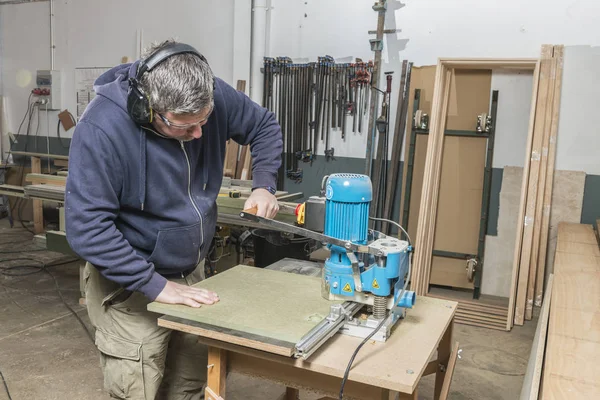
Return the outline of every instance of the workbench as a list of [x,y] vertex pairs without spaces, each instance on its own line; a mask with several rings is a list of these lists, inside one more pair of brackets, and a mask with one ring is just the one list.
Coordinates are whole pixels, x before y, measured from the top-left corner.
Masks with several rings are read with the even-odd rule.
[[[429,297],[419,297],[413,310],[408,310],[407,317],[401,321],[386,343],[372,341],[365,344],[356,357],[345,388],[344,398],[363,399],[388,399],[395,392],[400,393],[399,399],[417,399],[418,384],[422,376],[436,373],[435,398],[446,398],[458,348],[452,341],[453,318],[458,303]],[[217,335],[207,326],[191,320],[172,316],[162,315],[158,321],[158,325],[197,335],[200,342],[209,346],[207,399],[225,399],[226,373],[232,371],[275,381],[287,387],[287,399],[296,399],[299,389],[313,390],[337,398],[341,382],[350,357],[363,339],[337,334],[306,360],[292,358],[254,349],[237,344],[240,340],[216,340]],[[293,273],[320,276],[321,266],[314,262],[284,259],[266,268]],[[236,337],[236,332],[231,332],[231,338]]]

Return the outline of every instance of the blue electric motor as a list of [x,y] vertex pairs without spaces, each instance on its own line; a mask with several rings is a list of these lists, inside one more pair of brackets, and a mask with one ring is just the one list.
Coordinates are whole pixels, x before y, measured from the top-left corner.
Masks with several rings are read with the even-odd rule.
[[[396,298],[404,284],[404,279],[407,273],[410,249],[408,243],[389,237],[385,239],[375,240],[369,237],[369,210],[372,197],[372,185],[368,176],[356,174],[343,173],[330,175],[327,180],[325,192],[326,197],[324,234],[339,239],[363,245],[369,244],[375,247],[380,246],[385,257],[376,257],[371,254],[363,255],[359,263],[361,288],[360,292],[372,294],[380,298],[389,296],[394,293],[394,304],[403,307],[411,307],[414,303],[414,292],[406,292],[401,300]],[[324,275],[324,296],[333,295],[355,297],[356,290],[351,261],[345,248],[335,245],[330,245],[330,258],[325,262]]]

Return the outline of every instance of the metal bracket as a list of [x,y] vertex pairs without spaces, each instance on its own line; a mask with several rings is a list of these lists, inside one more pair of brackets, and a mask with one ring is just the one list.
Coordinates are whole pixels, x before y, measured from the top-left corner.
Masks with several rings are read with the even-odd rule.
[[382,51],[383,49],[383,41],[378,39],[371,39],[369,40],[371,47],[371,51]]
[[352,264],[353,277],[355,289],[355,291],[362,292],[362,286],[359,265],[358,260],[356,256],[353,252],[347,252],[347,255]]

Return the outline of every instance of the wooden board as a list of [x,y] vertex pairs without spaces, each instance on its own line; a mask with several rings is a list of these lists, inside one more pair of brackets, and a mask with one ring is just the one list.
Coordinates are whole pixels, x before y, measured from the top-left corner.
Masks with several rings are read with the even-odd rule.
[[[450,325],[456,309],[456,303],[427,297],[420,297],[412,310],[408,310],[407,317],[397,325],[387,342],[383,343],[371,341],[366,344],[358,354],[348,380],[406,393],[413,393],[430,360],[435,353],[444,333]],[[360,343],[363,339],[338,334],[333,337],[307,360],[278,356],[274,354],[204,337],[199,333],[200,341],[206,344],[280,364],[339,378],[343,376],[353,349]],[[195,333],[191,327],[188,332]]]
[[509,297],[509,314],[507,320],[506,329],[510,330],[513,326],[519,274],[519,264],[523,235],[523,223],[525,215],[526,203],[529,175],[531,150],[533,146],[533,140],[539,87],[540,67],[541,63],[538,61],[534,70],[532,97],[530,111],[530,115],[523,173],[520,195],[519,208],[516,227],[516,237],[513,255],[513,264],[511,276],[511,283]]
[[535,111],[535,122],[531,152],[527,154],[529,167],[528,184],[524,219],[518,222],[523,223],[523,233],[518,262],[519,277],[517,287],[517,294],[515,306],[515,324],[522,325],[525,320],[525,311],[527,304],[528,283],[532,275],[535,279],[535,273],[531,267],[531,256],[533,241],[536,206],[538,192],[540,165],[544,135],[546,128],[544,124],[548,103],[552,101],[549,93],[552,65],[552,46],[542,45],[542,51],[537,103]]
[[[430,115],[433,96],[434,83],[436,70],[436,66],[426,66],[422,67],[413,67],[411,74],[411,83],[407,114],[407,131],[404,149],[404,159],[406,163],[409,158],[409,149],[411,130],[414,123],[414,117],[413,113],[414,103],[414,94],[416,89],[420,89],[420,109],[425,113]],[[413,240],[416,236],[419,208],[423,179],[423,175],[427,145],[427,135],[417,135],[415,150],[419,152],[415,154],[415,164],[412,177],[409,223],[406,229]],[[400,219],[399,223],[403,224],[402,218],[404,207],[405,193],[405,189],[402,192],[400,203]],[[402,189],[406,187],[407,173],[407,163],[403,169]]]
[[542,219],[539,243],[539,253],[537,262],[538,268],[535,286],[535,302],[536,306],[540,306],[544,290],[544,282],[545,280],[548,242],[550,227],[550,220],[552,204],[552,194],[553,190],[557,140],[560,108],[563,68],[564,46],[555,46],[554,51],[554,56],[556,60],[556,64],[554,90],[554,97],[552,107],[552,118],[548,150],[546,179],[543,198]]
[[[600,366],[597,362],[600,354],[600,272],[588,268],[595,266],[595,256],[586,252],[591,244],[566,241],[575,240],[589,243],[594,236],[593,231],[588,227],[570,223],[561,223],[559,227],[557,248],[559,252],[555,258],[554,275],[546,357],[543,376],[542,399],[593,399],[600,398],[600,384],[598,378],[600,374]],[[587,267],[573,266],[582,260],[586,261]]]
[[537,400],[538,398],[541,382],[543,365],[549,321],[550,305],[553,280],[553,275],[550,275],[544,300],[542,309],[538,321],[531,350],[520,398],[522,400]]
[[233,330],[239,332],[295,344],[328,314],[332,303],[321,297],[321,278],[306,276],[245,266],[240,265],[200,282],[194,286],[213,290],[219,295],[220,301],[214,305],[195,308],[182,305],[170,305],[153,302],[147,306],[150,311],[198,322],[207,325]]
[[[43,202],[40,200],[33,200],[33,212],[34,230],[35,234],[39,234],[44,232],[43,206]],[[36,157],[31,157],[31,169],[32,173],[41,174],[41,162],[40,158]]]

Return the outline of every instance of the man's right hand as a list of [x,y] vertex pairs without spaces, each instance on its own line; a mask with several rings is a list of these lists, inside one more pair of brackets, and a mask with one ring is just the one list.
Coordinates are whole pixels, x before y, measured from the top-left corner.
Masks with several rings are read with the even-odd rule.
[[213,304],[219,301],[218,295],[211,291],[204,289],[192,287],[169,281],[167,281],[167,284],[157,297],[156,301],[161,303],[172,304],[182,304],[197,308],[202,306],[202,304]]

